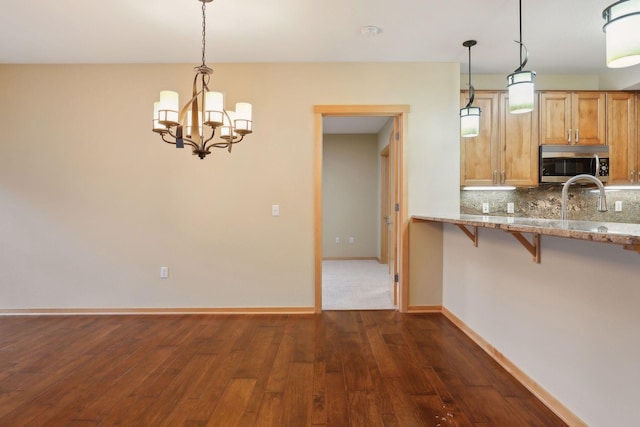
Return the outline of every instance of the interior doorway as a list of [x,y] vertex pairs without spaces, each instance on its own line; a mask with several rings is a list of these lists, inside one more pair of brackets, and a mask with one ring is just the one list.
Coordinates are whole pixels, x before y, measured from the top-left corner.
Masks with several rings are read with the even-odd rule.
[[[408,293],[404,285],[406,283],[407,259],[403,257],[407,244],[408,220],[406,214],[406,180],[404,176],[403,162],[402,130],[406,125],[406,114],[409,110],[408,106],[318,106],[314,107],[315,119],[314,175],[315,224],[315,312],[321,312],[323,308],[323,203],[323,119],[329,117],[352,117],[377,116],[390,118],[393,126],[386,137],[389,143],[376,153],[380,160],[380,170],[381,184],[378,190],[380,199],[378,211],[379,233],[375,232],[380,240],[375,263],[386,261],[389,267],[383,266],[389,278],[394,305],[401,311],[406,311],[408,304]],[[341,238],[335,237],[337,243]]]

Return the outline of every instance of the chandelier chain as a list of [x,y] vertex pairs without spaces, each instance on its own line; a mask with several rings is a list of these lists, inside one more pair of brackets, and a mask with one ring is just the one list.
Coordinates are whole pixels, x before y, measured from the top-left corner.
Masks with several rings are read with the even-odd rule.
[[204,0],[202,3],[202,66],[205,66],[205,60],[206,40],[206,3]]

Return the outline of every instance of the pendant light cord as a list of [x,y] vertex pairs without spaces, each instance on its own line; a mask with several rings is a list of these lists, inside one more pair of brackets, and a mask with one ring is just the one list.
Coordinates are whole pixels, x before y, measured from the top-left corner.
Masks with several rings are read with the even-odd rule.
[[468,48],[468,55],[469,59],[468,70],[468,84],[471,88],[471,45],[469,45]]
[[[519,72],[523,70],[528,61],[528,50],[522,41],[522,0],[519,0],[519,40],[514,41],[519,44],[520,52],[520,56],[519,67],[513,72]],[[524,52],[524,61],[523,58],[523,50]]]
[[[522,37],[522,0],[519,0],[519,35],[520,55],[520,61],[518,62],[522,65],[519,66],[521,70],[523,66],[522,61],[523,48]],[[203,6],[204,8],[204,3]]]

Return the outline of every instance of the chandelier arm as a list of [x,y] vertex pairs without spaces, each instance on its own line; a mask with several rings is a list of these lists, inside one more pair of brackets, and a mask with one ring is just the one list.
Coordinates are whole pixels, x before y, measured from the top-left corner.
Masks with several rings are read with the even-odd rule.
[[[197,144],[190,139],[186,137],[183,137],[183,143],[184,143],[194,148],[198,148]],[[171,131],[171,127],[167,132],[172,138],[177,139],[177,136],[172,132]],[[162,138],[165,142],[176,145],[175,141],[172,142],[165,139],[164,134],[162,134]]]
[[169,144],[171,144],[175,145],[176,143],[175,139],[174,141],[173,141],[166,139],[165,136],[168,133],[166,132],[161,134],[161,137],[163,141]]
[[208,146],[204,151],[209,154],[210,154],[212,149],[215,148],[228,148],[229,144],[225,142],[218,142]]
[[[199,91],[197,86],[198,78],[201,74],[196,74],[193,81],[192,90],[192,96],[191,101],[187,103],[187,105],[191,104],[191,117],[192,129],[191,127],[192,136],[197,140],[202,141],[203,135],[200,134],[201,130],[200,125],[200,119],[204,119],[204,117],[200,118],[198,114],[199,110],[198,105],[198,96],[202,93],[204,89]],[[204,105],[204,99],[203,102]]]
[[231,144],[235,144],[239,143],[244,139],[244,135],[241,134],[239,139],[231,140],[228,142]]
[[215,129],[213,129],[211,136],[208,138],[204,139],[204,135],[203,137],[203,141],[202,143],[204,148],[208,142],[212,140],[215,136]]
[[212,148],[227,148],[229,144],[228,142],[215,142],[207,147],[207,150],[209,150]]

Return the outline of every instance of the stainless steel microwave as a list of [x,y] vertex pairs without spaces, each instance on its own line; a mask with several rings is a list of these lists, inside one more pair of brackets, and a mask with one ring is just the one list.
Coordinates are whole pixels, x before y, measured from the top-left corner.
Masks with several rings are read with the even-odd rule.
[[573,176],[581,174],[589,174],[595,176],[602,182],[607,182],[609,175],[609,151],[608,146],[566,146],[545,145],[540,146],[539,169],[539,178],[541,183],[561,183],[565,182]]

